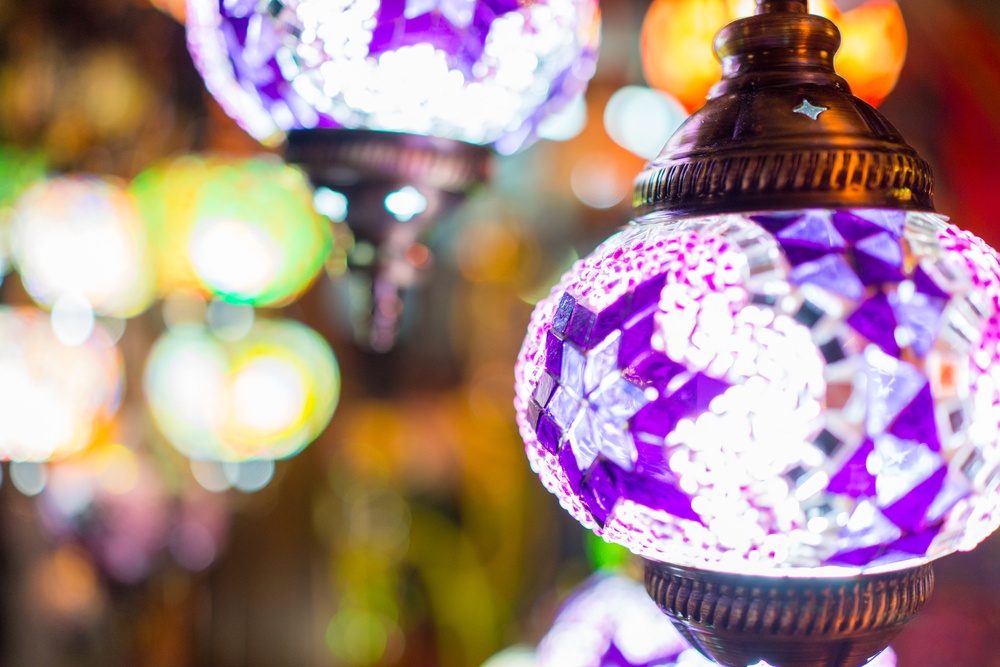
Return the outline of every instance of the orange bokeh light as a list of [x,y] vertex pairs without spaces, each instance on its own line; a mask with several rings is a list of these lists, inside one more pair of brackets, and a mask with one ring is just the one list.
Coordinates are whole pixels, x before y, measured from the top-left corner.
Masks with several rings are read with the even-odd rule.
[[[676,97],[690,113],[703,105],[710,89],[721,77],[721,67],[712,50],[714,36],[727,22],[753,14],[754,0],[653,0],[644,20],[641,36],[641,53],[644,72],[649,85]],[[895,0],[870,0],[842,14],[831,0],[813,0],[810,4],[810,12],[832,19],[842,31],[842,45],[836,56],[837,71],[848,81],[854,94],[872,105],[878,105],[894,88],[905,59],[907,38],[902,15]]]

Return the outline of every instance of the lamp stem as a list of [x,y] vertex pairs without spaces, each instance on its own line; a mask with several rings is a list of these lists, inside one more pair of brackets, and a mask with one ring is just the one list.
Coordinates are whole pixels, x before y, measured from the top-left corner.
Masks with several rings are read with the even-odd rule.
[[755,14],[759,15],[763,14],[779,12],[789,12],[808,13],[808,0],[756,0],[756,5]]

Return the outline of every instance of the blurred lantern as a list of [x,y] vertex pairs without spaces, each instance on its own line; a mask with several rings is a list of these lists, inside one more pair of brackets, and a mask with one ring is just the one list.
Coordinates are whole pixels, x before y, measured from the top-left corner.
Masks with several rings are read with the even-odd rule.
[[196,291],[234,302],[265,306],[283,305],[297,298],[319,274],[333,242],[329,223],[313,210],[311,188],[299,171],[273,159],[232,160],[186,156],[148,169],[134,179],[131,189],[149,233],[157,262],[161,292]]
[[70,346],[60,342],[54,332],[48,315],[36,309],[0,307],[0,401],[0,459],[15,461],[40,461],[60,457],[82,449],[91,443],[95,433],[110,420],[117,409],[122,389],[121,361],[116,347],[100,325],[95,325],[79,344]]
[[156,460],[146,452],[107,440],[78,455],[49,465],[47,483],[39,498],[41,518],[49,532],[58,539],[81,544],[104,573],[119,582],[135,583],[146,577],[163,558],[168,548],[178,565],[196,572],[210,565],[220,550],[225,536],[227,516],[224,497],[201,490],[189,477],[185,480],[163,475]]
[[232,462],[285,458],[295,455],[320,434],[332,416],[339,394],[339,371],[330,347],[317,333],[302,324],[288,320],[257,321],[242,339],[224,341],[197,324],[179,325],[162,335],[152,350],[145,373],[145,393],[149,408],[164,437],[189,459]]
[[132,197],[114,182],[90,176],[74,176],[45,180],[30,188],[16,203],[11,230],[13,258],[27,291],[36,302],[51,308],[64,308],[85,317],[88,312],[117,317],[130,317],[144,310],[152,302],[154,284],[146,235]]
[[[753,14],[754,0],[654,0],[650,6],[642,28],[641,51],[644,73],[649,84],[676,97],[690,113],[703,105],[711,87],[721,79],[722,70],[712,51],[712,39],[727,22]],[[905,59],[907,39],[902,15],[895,0],[872,0],[840,3],[853,8],[841,14],[833,0],[813,0],[809,10],[834,21],[841,30],[843,42],[835,60],[838,73],[848,81],[854,94],[872,105],[878,105],[894,88]]]
[[189,47],[212,95],[251,135],[266,143],[278,143],[289,132],[286,159],[303,165],[326,201],[336,200],[359,244],[351,263],[357,280],[367,281],[372,301],[363,304],[369,329],[357,335],[379,351],[393,345],[404,292],[421,277],[408,251],[432,222],[459,204],[468,188],[486,178],[489,145],[507,155],[535,140],[540,123],[580,95],[594,71],[599,32],[597,0],[539,1],[491,0],[480,2],[346,2],[334,4],[303,0],[265,3],[190,0],[187,17]]
[[[724,26],[715,42],[726,76],[635,182],[636,221],[575,265],[535,310],[516,370],[518,420],[534,471],[581,524],[645,557],[647,590],[698,649],[727,667],[766,661],[786,667],[858,667],[882,649],[923,606],[934,579],[930,561],[956,551],[971,549],[1000,525],[1000,451],[997,440],[1000,393],[1000,256],[934,212],[930,168],[877,111],[851,94],[832,66],[840,38],[832,21],[808,14],[803,0],[757,0],[756,15]],[[766,606],[773,621],[729,622]],[[679,588],[713,601],[694,612]]]
[[[716,663],[708,660],[695,650],[668,621],[649,597],[641,584],[619,575],[598,574],[585,581],[568,599],[558,614],[551,628],[539,644],[536,661],[537,667],[713,667]],[[870,667],[896,667],[896,655],[890,647],[881,653],[869,663]]]

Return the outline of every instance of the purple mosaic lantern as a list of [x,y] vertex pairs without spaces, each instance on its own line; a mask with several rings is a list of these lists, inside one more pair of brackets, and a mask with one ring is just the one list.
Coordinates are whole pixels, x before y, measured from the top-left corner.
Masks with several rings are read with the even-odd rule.
[[[538,667],[714,667],[715,663],[708,660],[691,647],[663,615],[647,594],[642,585],[620,575],[597,574],[584,582],[567,600],[556,617],[552,626],[538,646],[536,657]],[[897,661],[894,651],[888,648],[868,663],[870,667],[896,667]]]
[[785,667],[851,667],[863,664],[881,650],[922,605],[932,585],[931,560],[976,545],[1000,525],[1000,261],[994,250],[933,212],[930,169],[879,113],[853,96],[831,65],[840,35],[828,20],[807,14],[800,0],[758,0],[758,14],[725,27],[715,42],[725,73],[705,107],[688,120],[636,182],[637,220],[575,265],[535,310],[516,368],[517,417],[532,468],[581,524],[647,559],[647,589],[697,649],[726,666],[743,667],[761,661]]
[[189,0],[187,30],[190,51],[211,93],[250,135],[265,143],[279,143],[287,137],[286,160],[303,165],[320,191],[323,202],[336,202],[363,251],[353,256],[352,267],[370,284],[369,325],[359,334],[378,350],[390,346],[395,338],[401,293],[421,278],[407,254],[432,221],[452,210],[471,186],[486,179],[489,147],[508,155],[535,141],[540,124],[583,93],[595,69],[600,20],[596,0],[350,0],[342,2],[315,0]]

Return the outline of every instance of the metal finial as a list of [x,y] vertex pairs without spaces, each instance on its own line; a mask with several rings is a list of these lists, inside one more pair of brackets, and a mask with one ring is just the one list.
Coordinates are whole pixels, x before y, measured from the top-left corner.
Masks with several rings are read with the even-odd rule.
[[684,123],[637,179],[633,202],[639,219],[649,215],[685,216],[726,212],[812,208],[889,208],[933,212],[933,179],[929,166],[879,112],[852,95],[846,81],[835,73],[834,56],[840,44],[840,33],[829,19],[804,12],[807,3],[801,0],[757,0],[757,14],[725,26],[716,37],[716,52],[722,63],[723,79],[711,89],[707,103]]
[[808,0],[756,0],[756,5],[755,14],[759,15],[763,14],[781,12],[789,12],[808,13]]

